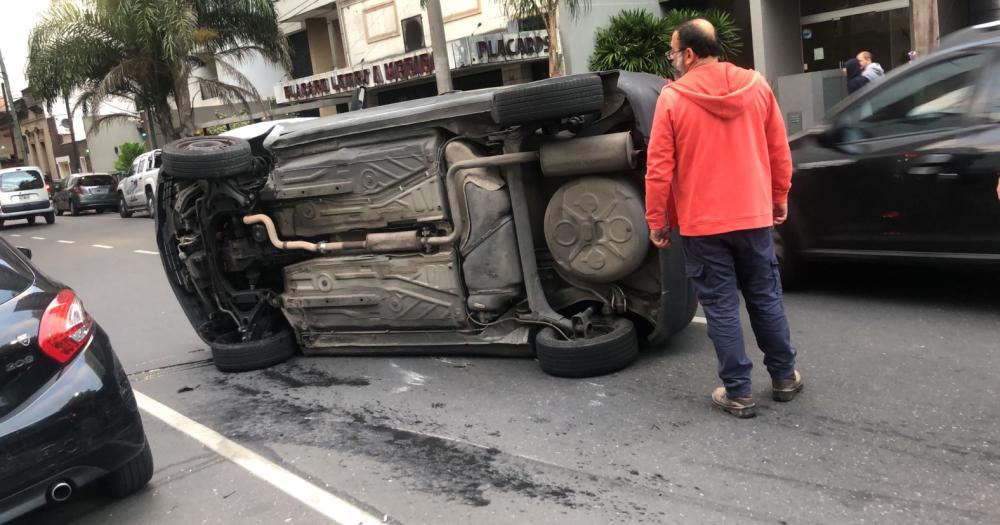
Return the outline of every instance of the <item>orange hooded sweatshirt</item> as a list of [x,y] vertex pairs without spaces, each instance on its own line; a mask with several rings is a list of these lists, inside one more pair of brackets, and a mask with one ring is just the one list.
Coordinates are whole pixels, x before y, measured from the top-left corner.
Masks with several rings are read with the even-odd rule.
[[703,236],[773,226],[773,203],[785,203],[791,185],[792,163],[782,115],[772,92],[766,81],[755,71],[742,69],[727,62],[698,66],[663,89],[657,104],[647,156],[646,193],[646,217],[650,228],[678,227],[683,236]]

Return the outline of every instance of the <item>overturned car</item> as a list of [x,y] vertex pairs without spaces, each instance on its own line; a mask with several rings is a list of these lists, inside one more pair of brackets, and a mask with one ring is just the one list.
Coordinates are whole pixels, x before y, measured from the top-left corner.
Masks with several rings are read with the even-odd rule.
[[179,140],[164,148],[157,200],[157,238],[168,279],[192,325],[212,350],[216,365],[222,371],[245,371],[273,365],[300,351],[309,355],[410,354],[536,356],[544,372],[573,378],[620,370],[635,358],[641,340],[658,345],[691,322],[697,304],[685,274],[681,248],[657,250],[649,243],[643,203],[644,159],[656,100],[664,81],[652,75],[611,72],[555,78],[516,86],[448,94],[276,127],[249,140],[227,137],[197,137]]

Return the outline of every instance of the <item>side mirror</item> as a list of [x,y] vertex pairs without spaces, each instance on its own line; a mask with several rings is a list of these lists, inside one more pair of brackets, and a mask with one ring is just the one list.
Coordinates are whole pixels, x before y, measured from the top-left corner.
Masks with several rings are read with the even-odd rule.
[[27,259],[31,260],[32,258],[32,250],[28,248],[24,247],[17,247],[17,248]]

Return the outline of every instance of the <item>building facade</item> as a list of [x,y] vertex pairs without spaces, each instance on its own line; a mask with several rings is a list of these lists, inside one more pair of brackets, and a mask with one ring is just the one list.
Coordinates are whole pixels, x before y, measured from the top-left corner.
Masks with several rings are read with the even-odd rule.
[[[366,105],[375,106],[437,94],[427,15],[419,0],[342,0],[338,1],[278,0],[275,5],[293,51],[294,69],[291,77],[273,86],[275,101],[287,111],[325,115],[344,111],[354,95],[363,87]],[[496,0],[449,0],[441,2],[454,89],[466,90],[522,83],[547,77],[549,38],[540,22],[509,20]]]

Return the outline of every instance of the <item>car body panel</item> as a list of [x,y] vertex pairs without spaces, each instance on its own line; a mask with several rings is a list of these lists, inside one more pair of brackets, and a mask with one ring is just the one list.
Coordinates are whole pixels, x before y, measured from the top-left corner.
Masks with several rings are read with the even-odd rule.
[[15,167],[0,170],[0,220],[32,217],[49,213],[54,211],[42,172],[36,167]]

